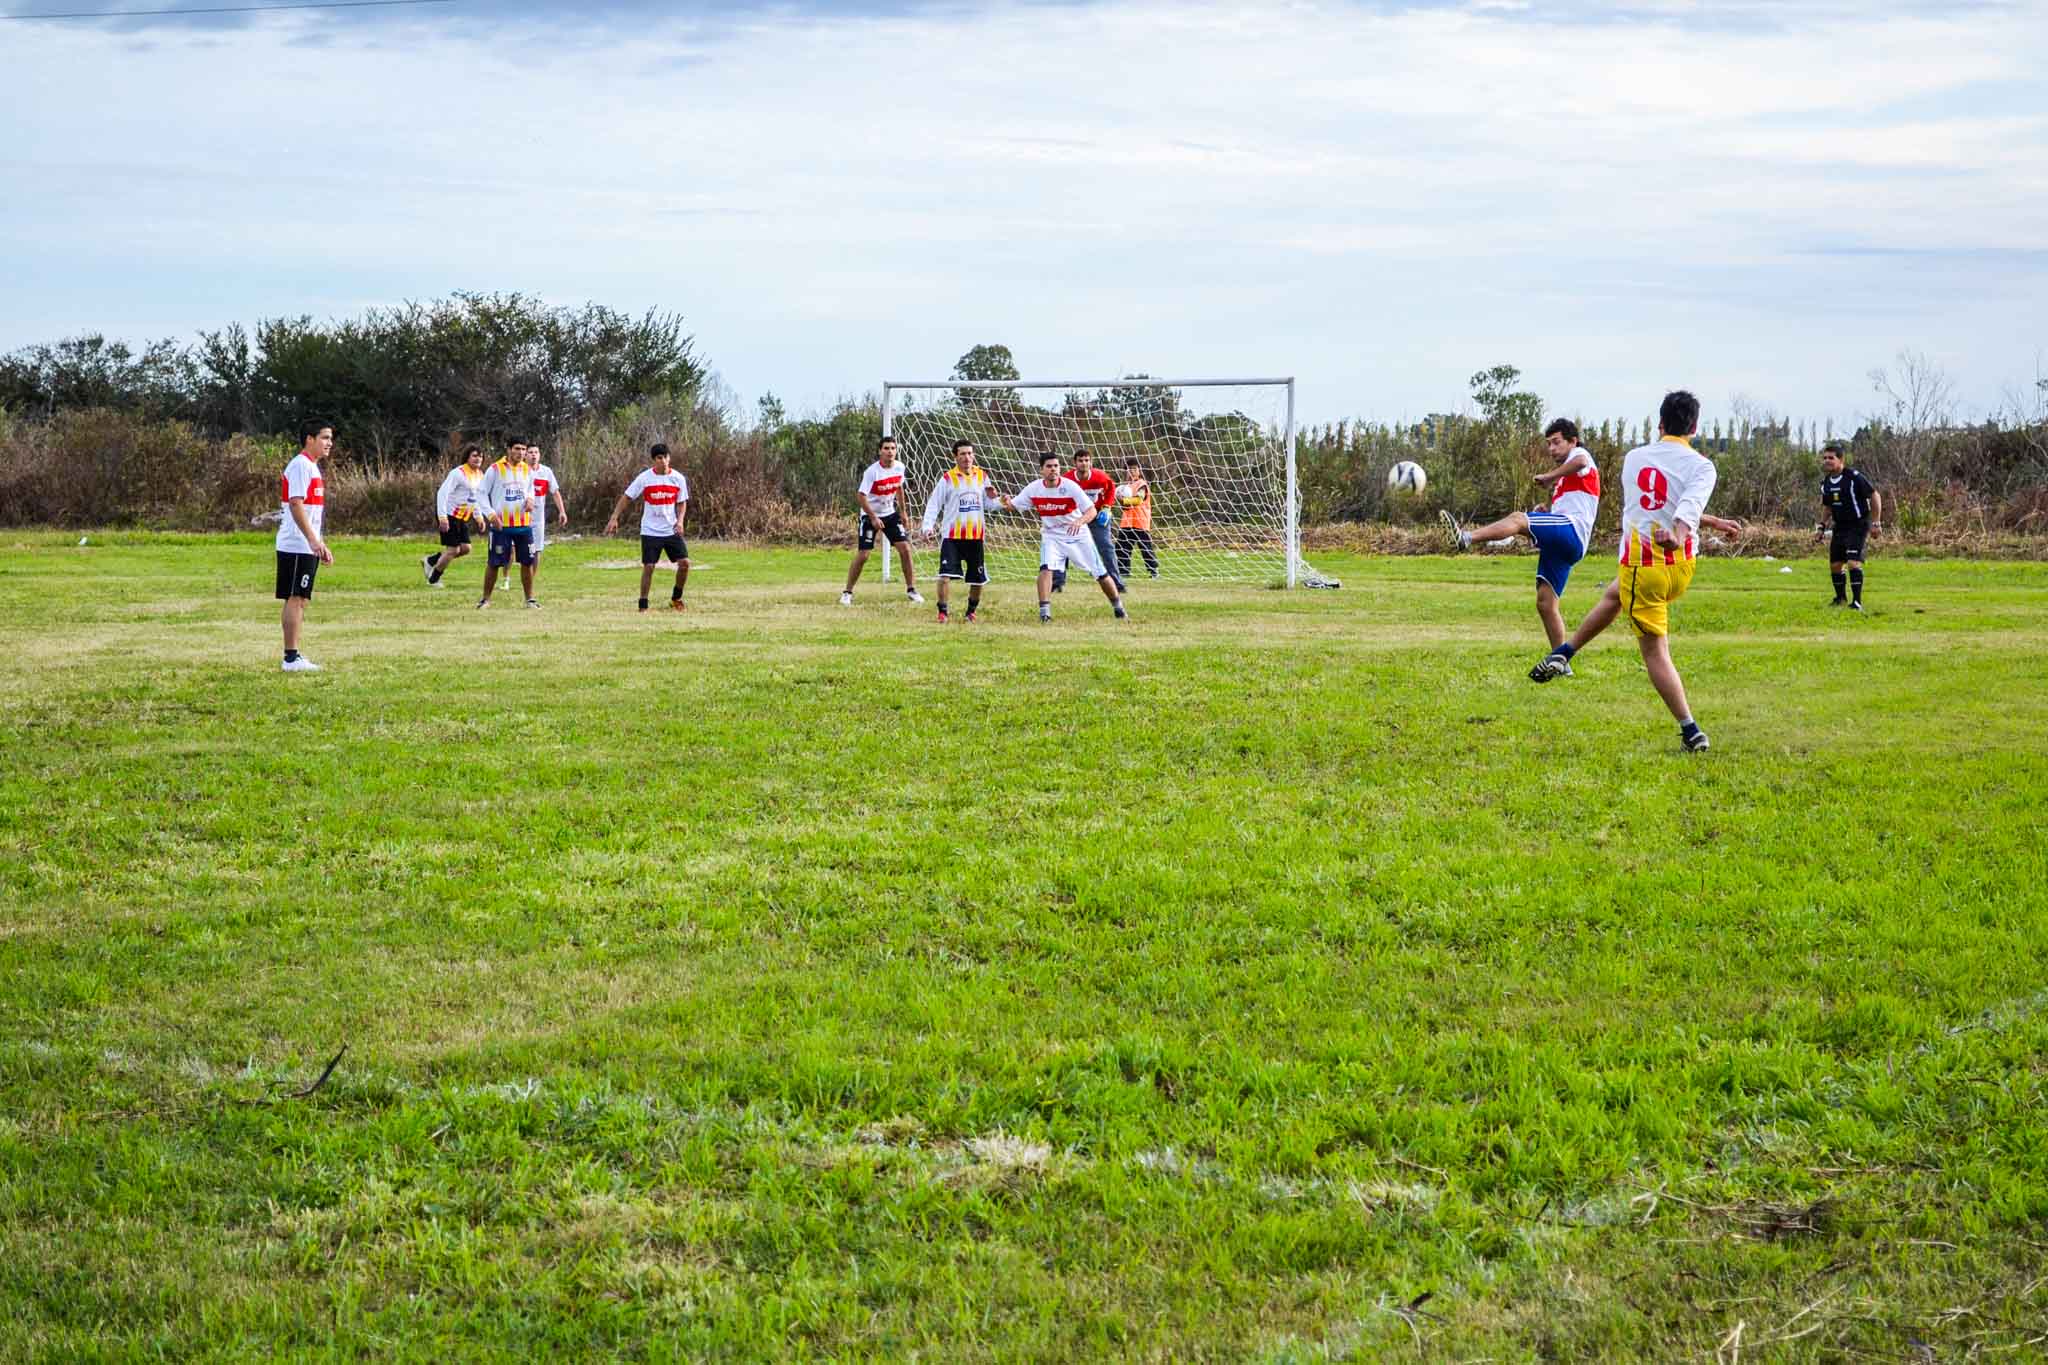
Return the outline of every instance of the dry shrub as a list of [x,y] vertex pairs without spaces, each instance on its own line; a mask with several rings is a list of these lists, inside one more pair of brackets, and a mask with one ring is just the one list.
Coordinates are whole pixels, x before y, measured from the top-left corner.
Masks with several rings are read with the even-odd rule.
[[0,516],[11,524],[86,527],[133,525],[169,529],[226,529],[245,523],[250,510],[274,499],[276,472],[259,469],[255,444],[239,436],[223,442],[207,439],[182,421],[148,419],[107,409],[64,411],[43,423],[8,422],[0,431]]

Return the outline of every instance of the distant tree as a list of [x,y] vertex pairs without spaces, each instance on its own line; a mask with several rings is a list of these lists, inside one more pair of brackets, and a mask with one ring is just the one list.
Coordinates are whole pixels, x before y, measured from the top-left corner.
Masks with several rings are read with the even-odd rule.
[[[981,344],[973,347],[958,359],[949,378],[956,380],[982,382],[1020,379],[1021,375],[1010,349],[1002,344]],[[1017,401],[1016,391],[1012,389],[960,390],[955,394],[961,402],[977,407],[1014,406]]]
[[1488,424],[1513,433],[1533,433],[1542,425],[1543,405],[1539,394],[1514,388],[1521,372],[1512,365],[1498,365],[1473,375],[1469,381],[1473,399]]
[[762,431],[771,433],[784,425],[786,421],[786,412],[783,402],[771,391],[762,395],[757,404],[757,424]]

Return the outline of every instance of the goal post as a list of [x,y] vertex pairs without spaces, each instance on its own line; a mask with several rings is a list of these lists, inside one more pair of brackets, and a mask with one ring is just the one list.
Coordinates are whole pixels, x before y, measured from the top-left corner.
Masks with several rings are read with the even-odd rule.
[[[954,441],[968,439],[999,494],[1010,496],[1039,476],[1040,458],[1050,451],[1069,464],[1079,448],[1120,486],[1111,513],[1111,537],[1129,577],[1176,582],[1242,583],[1289,587],[1334,586],[1301,558],[1293,378],[1171,380],[1137,377],[1102,380],[885,381],[881,395],[882,434],[896,438],[907,475],[905,517],[920,516],[933,487],[953,462]],[[1008,577],[1028,577],[1037,570],[1038,527],[1019,514],[1001,510],[987,517],[989,568]],[[1150,502],[1122,496],[1131,460],[1140,462]]]

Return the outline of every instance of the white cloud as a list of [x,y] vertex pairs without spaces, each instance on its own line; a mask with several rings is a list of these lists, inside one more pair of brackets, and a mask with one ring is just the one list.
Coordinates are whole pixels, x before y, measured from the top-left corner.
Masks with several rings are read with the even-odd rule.
[[[341,29],[283,16],[230,34],[129,36],[19,24],[0,63],[0,145],[11,147],[0,247],[33,270],[0,321],[0,345],[134,317],[189,316],[182,327],[476,287],[683,310],[711,359],[747,394],[771,387],[802,404],[871,384],[882,369],[942,371],[970,343],[1003,339],[1039,368],[1298,369],[1311,413],[1402,412],[1446,406],[1480,365],[1515,359],[1571,407],[1627,409],[1678,373],[1712,393],[1783,376],[1771,400],[1795,410],[1846,410],[1868,366],[1909,342],[1970,369],[2040,343],[2041,268],[2009,259],[1951,278],[1945,308],[1910,290],[1885,303],[1869,353],[1841,354],[1831,332],[1847,292],[1878,289],[1895,262],[1802,255],[1825,245],[2022,246],[2048,240],[2046,99],[2023,85],[2048,56],[2048,4],[1937,12],[1780,4],[1731,25],[1676,3],[1629,23],[1557,21],[1554,9],[1144,3],[858,17],[783,13],[719,29],[651,18],[638,33],[512,25],[493,35],[423,24]],[[1555,315],[1597,312],[1580,330],[1614,340],[1576,361],[1550,333]],[[1684,318],[1677,336],[1658,321],[1660,292]]]

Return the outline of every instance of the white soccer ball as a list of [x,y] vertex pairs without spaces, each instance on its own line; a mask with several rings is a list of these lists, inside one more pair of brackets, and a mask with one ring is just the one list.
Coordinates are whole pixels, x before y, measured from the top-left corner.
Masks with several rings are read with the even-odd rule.
[[1132,486],[1126,483],[1118,485],[1115,491],[1115,495],[1119,502],[1126,505],[1134,504],[1138,500]]
[[1388,486],[1391,491],[1419,494],[1427,487],[1427,474],[1417,462],[1404,460],[1393,465],[1388,474]]

